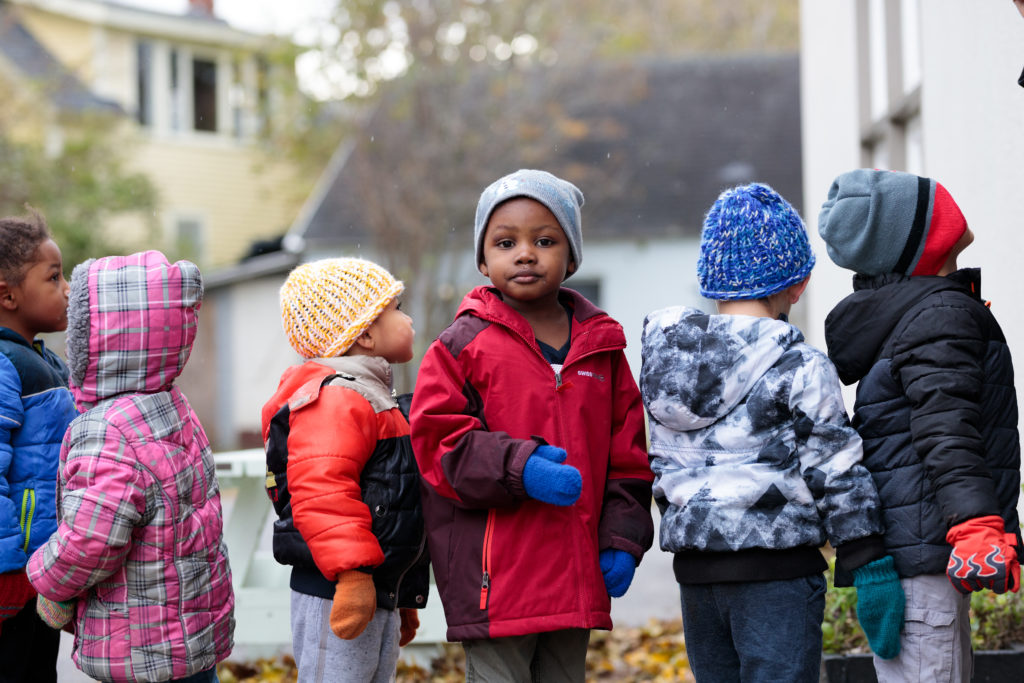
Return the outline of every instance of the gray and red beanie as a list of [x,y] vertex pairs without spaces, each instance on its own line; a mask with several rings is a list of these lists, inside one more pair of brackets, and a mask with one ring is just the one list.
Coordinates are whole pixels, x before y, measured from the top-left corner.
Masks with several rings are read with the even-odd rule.
[[833,182],[819,215],[818,230],[825,242],[829,256],[838,265],[858,273],[872,276],[892,273],[908,275],[935,275],[942,268],[954,246],[967,229],[967,221],[947,190],[935,180],[903,172],[883,170],[857,169],[839,175]]

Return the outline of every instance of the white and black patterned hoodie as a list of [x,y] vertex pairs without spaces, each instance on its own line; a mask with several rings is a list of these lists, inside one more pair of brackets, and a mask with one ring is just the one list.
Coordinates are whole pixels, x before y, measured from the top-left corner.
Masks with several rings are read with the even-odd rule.
[[644,325],[640,387],[650,420],[650,461],[656,478],[653,491],[662,513],[660,547],[675,554],[675,577],[682,583],[789,579],[820,572],[826,567],[819,549],[828,541],[838,549],[844,584],[846,571],[883,556],[878,496],[869,474],[861,464],[862,443],[848,421],[835,368],[824,354],[803,342],[802,332],[782,320],[749,316],[711,315],[683,306],[651,312]]

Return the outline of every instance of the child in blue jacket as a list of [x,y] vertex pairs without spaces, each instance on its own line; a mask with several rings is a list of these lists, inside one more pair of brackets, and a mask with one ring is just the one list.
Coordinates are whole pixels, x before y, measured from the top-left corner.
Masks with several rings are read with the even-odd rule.
[[25,575],[26,559],[56,530],[56,482],[60,446],[65,430],[75,415],[74,401],[68,388],[68,368],[36,335],[65,330],[67,323],[68,284],[64,278],[61,252],[40,215],[33,214],[24,218],[0,218],[0,347],[0,621],[0,683],[55,682],[60,632],[50,628],[36,615],[35,594]]

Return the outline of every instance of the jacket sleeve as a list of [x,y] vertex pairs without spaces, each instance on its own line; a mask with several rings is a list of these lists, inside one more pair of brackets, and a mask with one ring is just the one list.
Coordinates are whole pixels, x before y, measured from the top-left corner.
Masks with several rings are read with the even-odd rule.
[[522,473],[528,458],[542,441],[512,438],[506,432],[492,432],[487,429],[481,396],[466,378],[458,361],[441,341],[435,341],[428,350],[420,367],[411,410],[411,435],[415,454],[423,479],[441,495],[465,508],[482,509],[511,506],[527,498],[522,481]]
[[651,512],[651,495],[653,476],[648,460],[641,396],[624,354],[620,351],[613,360],[614,370],[614,396],[611,447],[606,485],[598,531],[599,549],[613,548],[627,551],[639,561],[653,543],[654,530]]
[[902,387],[911,407],[910,428],[914,447],[932,482],[937,500],[947,525],[951,526],[975,517],[1000,514],[994,482],[985,461],[985,446],[980,430],[981,419],[980,408],[984,378],[983,367],[986,345],[981,325],[969,308],[977,303],[964,298],[962,304],[945,297],[941,305],[926,308],[907,320],[893,342],[892,373]]
[[290,411],[287,475],[295,526],[308,545],[316,565],[327,578],[333,581],[340,572],[353,569],[375,567],[384,561],[384,555],[372,530],[372,515],[363,500],[359,476],[377,445],[377,417],[369,402],[356,392],[345,387],[328,385],[319,390],[318,398]]
[[62,466],[59,481],[58,528],[45,544],[39,547],[29,560],[27,568],[29,580],[40,594],[52,600],[65,601],[80,595],[118,570],[123,564],[130,549],[134,529],[146,519],[148,495],[154,495],[152,481],[138,464],[130,443],[118,428],[98,419],[83,417],[73,422],[62,449]]
[[[834,365],[822,354],[815,352],[810,355],[794,376],[789,407],[793,415],[801,474],[815,501],[819,516],[830,541],[840,554],[844,545],[870,537],[875,537],[864,559],[868,561],[884,555],[881,536],[883,529],[880,513],[881,508],[876,488],[870,474],[862,464],[863,448],[861,438],[851,426],[844,406],[838,377]],[[865,563],[859,560],[848,565],[850,569]],[[863,553],[865,544],[858,543]]]
[[21,395],[21,382],[16,370],[8,358],[0,353],[0,573],[21,569],[25,564],[27,556],[24,550],[24,539],[19,522],[19,505],[12,497],[12,492],[8,478],[13,462],[13,432],[22,426],[24,416]]

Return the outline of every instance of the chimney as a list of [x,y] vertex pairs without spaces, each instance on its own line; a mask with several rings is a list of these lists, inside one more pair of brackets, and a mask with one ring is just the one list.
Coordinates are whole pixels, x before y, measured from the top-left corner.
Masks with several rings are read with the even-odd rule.
[[211,17],[214,17],[214,0],[189,0],[189,14]]

